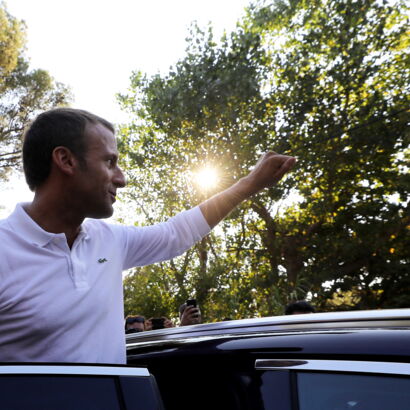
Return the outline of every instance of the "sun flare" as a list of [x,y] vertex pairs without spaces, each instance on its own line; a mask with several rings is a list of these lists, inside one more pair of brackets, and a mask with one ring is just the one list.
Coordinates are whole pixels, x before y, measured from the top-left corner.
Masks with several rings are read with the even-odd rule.
[[216,187],[219,181],[218,174],[215,168],[204,168],[193,174],[195,175],[194,176],[194,180],[196,184],[200,189],[207,190],[211,189]]

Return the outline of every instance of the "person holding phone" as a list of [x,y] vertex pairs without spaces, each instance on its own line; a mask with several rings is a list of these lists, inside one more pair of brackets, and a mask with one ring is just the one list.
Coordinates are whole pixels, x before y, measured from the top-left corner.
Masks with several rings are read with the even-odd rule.
[[188,299],[184,304],[180,305],[179,310],[180,322],[180,326],[185,326],[197,324],[202,323],[201,313],[199,307],[198,307],[195,299]]
[[174,325],[172,321],[168,318],[164,316],[163,317],[157,318],[152,317],[145,322],[145,330],[154,330],[168,328],[174,327]]

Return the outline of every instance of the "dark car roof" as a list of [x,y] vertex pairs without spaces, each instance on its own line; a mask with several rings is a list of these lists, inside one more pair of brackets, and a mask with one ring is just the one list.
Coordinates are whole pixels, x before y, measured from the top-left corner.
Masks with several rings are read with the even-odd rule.
[[128,356],[148,354],[161,351],[163,355],[174,354],[176,349],[187,354],[199,355],[232,353],[239,352],[262,352],[269,356],[285,355],[291,357],[300,355],[313,357],[318,354],[322,355],[350,357],[365,356],[371,360],[371,356],[384,356],[384,360],[390,361],[401,360],[410,361],[410,309],[396,309],[394,310],[382,310],[308,314],[238,320],[166,329],[127,335],[127,346]]

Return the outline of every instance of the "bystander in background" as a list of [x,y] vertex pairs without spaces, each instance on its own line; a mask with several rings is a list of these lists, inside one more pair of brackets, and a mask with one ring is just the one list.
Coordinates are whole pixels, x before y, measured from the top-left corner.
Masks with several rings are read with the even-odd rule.
[[141,332],[145,330],[145,320],[144,316],[138,315],[128,315],[125,319],[125,333],[127,334],[132,333]]
[[285,315],[304,314],[315,313],[315,309],[311,304],[304,300],[302,300],[298,301],[292,302],[287,305],[285,309]]
[[172,321],[168,318],[163,316],[164,317],[153,317],[147,320],[145,324],[145,330],[154,330],[174,327],[174,325]]
[[197,324],[202,323],[202,319],[200,310],[196,303],[196,299],[188,299],[184,304],[180,305],[179,310],[180,326],[184,326]]

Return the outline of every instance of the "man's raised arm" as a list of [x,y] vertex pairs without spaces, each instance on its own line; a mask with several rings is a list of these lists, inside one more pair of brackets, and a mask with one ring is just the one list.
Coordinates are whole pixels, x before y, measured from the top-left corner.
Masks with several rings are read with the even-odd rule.
[[238,205],[245,200],[267,187],[275,185],[294,165],[296,161],[294,157],[278,154],[274,152],[268,152],[263,155],[248,175],[242,178],[232,186],[214,196],[200,204],[200,208],[211,229],[223,219]]

